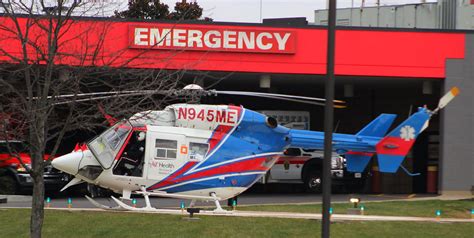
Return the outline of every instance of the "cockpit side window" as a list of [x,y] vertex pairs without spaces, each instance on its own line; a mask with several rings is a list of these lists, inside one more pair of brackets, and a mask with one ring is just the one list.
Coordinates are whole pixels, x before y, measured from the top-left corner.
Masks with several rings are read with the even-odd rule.
[[124,120],[116,124],[94,139],[88,143],[88,147],[94,155],[94,156],[98,161],[104,169],[108,169],[112,166],[115,159],[125,141],[132,130],[132,126],[129,122]]
[[177,142],[176,140],[172,140],[156,139],[155,148],[156,150],[155,159],[164,159],[169,160],[176,159],[177,157]]
[[190,142],[189,156],[189,160],[192,161],[200,161],[204,160],[207,154],[209,146],[209,144],[205,143]]
[[143,173],[144,158],[145,152],[145,144],[146,132],[142,131],[134,131],[121,154],[118,162],[113,170],[113,174],[117,175],[130,176],[141,177]]

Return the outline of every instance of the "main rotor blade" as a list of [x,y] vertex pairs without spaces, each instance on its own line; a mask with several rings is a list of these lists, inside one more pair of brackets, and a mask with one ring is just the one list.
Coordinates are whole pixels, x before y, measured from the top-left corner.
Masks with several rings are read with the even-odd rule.
[[104,99],[111,98],[134,96],[144,95],[144,93],[142,92],[136,92],[138,93],[121,94],[117,94],[101,96],[87,98],[83,98],[72,100],[65,101],[54,103],[52,104],[55,105],[60,105],[72,103],[82,102],[98,100]]
[[[317,98],[311,97],[281,94],[267,93],[257,92],[235,91],[222,91],[212,90],[190,89],[184,89],[180,90],[145,90],[123,91],[99,92],[90,93],[72,94],[64,95],[50,96],[47,98],[71,98],[75,97],[75,100],[59,102],[55,103],[55,105],[67,104],[73,102],[81,102],[105,99],[109,98],[118,97],[137,96],[141,95],[164,94],[184,94],[196,92],[204,96],[214,95],[219,94],[230,95],[249,96],[267,98],[309,104],[313,105],[324,106],[325,99],[321,98]],[[345,105],[337,105],[337,103],[344,104],[345,101],[338,100],[334,100],[334,103],[336,103],[335,108],[345,108]]]
[[[281,94],[268,93],[256,92],[235,91],[222,91],[212,90],[210,91],[219,94],[235,95],[250,96],[262,97],[269,96],[275,98],[290,98],[303,100],[325,102],[326,100],[322,98],[309,97],[293,95]],[[338,100],[334,100],[334,103],[345,103],[345,101]]]
[[[107,95],[112,95],[133,94],[165,94],[173,92],[175,92],[175,90],[137,90],[133,91],[119,91],[99,92],[88,93],[68,94],[62,95],[48,96],[47,99],[58,98],[68,98],[77,97],[75,98],[85,97]],[[38,99],[38,97],[34,97],[31,99]]]
[[[255,97],[257,97],[268,98],[277,100],[290,101],[295,102],[308,104],[321,106],[325,106],[325,103],[321,102],[317,102],[313,101],[303,100],[291,98],[280,97],[276,97],[268,95],[259,95]],[[346,106],[344,105],[339,105],[335,104],[334,107],[335,108],[341,109],[342,108],[346,108]],[[249,96],[256,96],[254,95],[246,95]]]

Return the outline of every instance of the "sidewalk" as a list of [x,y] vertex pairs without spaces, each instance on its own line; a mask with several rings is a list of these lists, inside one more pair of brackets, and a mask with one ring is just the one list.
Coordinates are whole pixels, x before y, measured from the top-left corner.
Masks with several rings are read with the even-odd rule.
[[5,198],[7,199],[7,202],[31,202],[32,200],[32,196],[30,195],[0,195],[0,199]]
[[[334,214],[331,217],[331,221],[384,221],[423,222],[446,223],[474,223],[474,219],[446,218],[419,217],[397,216],[385,216],[363,215],[356,215]],[[271,218],[299,219],[321,220],[323,215],[319,214],[301,213],[279,212],[241,211],[234,211],[227,213],[214,213],[213,211],[201,210],[200,214],[195,212],[195,216],[203,215],[210,216],[248,217]],[[180,210],[168,209],[158,209],[155,211],[150,212],[150,211],[145,212],[141,211],[110,211],[94,208],[89,209],[75,208],[48,208],[45,210],[53,210],[68,211],[72,212],[77,211],[106,212],[136,213],[143,213],[164,214],[188,216],[188,213]],[[4,209],[8,207],[3,207]]]

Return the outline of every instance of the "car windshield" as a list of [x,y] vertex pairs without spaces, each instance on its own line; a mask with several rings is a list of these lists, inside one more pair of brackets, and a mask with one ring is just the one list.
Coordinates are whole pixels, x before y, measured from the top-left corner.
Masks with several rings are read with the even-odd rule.
[[116,156],[132,129],[132,125],[127,121],[123,120],[107,130],[87,144],[89,148],[97,159],[104,169],[109,169],[112,165]]

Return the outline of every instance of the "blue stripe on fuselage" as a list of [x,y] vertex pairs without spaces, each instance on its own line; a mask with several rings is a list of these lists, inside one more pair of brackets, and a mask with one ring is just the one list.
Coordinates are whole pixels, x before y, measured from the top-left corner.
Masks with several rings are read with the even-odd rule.
[[241,157],[265,153],[282,151],[287,148],[289,141],[285,140],[285,138],[288,134],[289,129],[279,126],[273,129],[265,124],[266,117],[259,113],[244,108],[245,112],[240,124],[237,127],[226,139],[214,153],[202,163],[198,165],[195,169],[206,167],[229,160]]
[[251,174],[249,175],[238,175],[225,177],[224,179],[217,178],[213,178],[208,180],[203,181],[193,182],[179,186],[178,186],[164,190],[169,193],[173,193],[190,191],[204,189],[218,188],[225,187],[249,187],[259,179],[263,174]]

